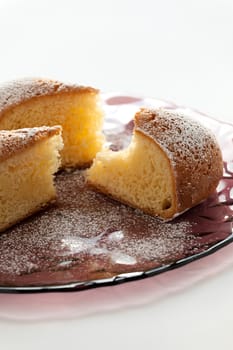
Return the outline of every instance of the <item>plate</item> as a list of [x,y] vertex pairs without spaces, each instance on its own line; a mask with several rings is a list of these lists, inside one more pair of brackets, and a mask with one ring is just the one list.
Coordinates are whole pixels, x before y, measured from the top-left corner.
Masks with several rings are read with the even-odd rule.
[[0,292],[30,292],[71,291],[107,285],[111,285],[152,276],[176,268],[212,253],[233,241],[232,223],[233,219],[233,159],[232,152],[233,126],[213,119],[197,111],[168,102],[154,99],[116,94],[103,94],[106,117],[104,129],[109,147],[115,151],[126,147],[130,142],[133,126],[132,116],[141,107],[164,107],[190,115],[213,130],[217,137],[223,153],[224,165],[224,174],[215,193],[207,200],[171,222],[166,223],[128,207],[91,190],[86,188],[83,171],[62,172],[57,175],[56,182],[58,193],[57,203],[44,211],[15,226],[0,236]]

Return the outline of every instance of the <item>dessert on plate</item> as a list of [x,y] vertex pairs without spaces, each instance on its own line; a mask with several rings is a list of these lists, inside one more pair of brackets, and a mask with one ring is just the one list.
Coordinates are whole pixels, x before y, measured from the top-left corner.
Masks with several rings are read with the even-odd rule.
[[60,82],[46,79],[28,78],[13,81],[0,85],[0,129],[13,130],[13,129],[37,127],[47,125],[47,126],[62,125],[62,135],[64,143],[64,147],[61,153],[63,167],[85,167],[90,165],[97,152],[101,150],[104,139],[102,132],[103,114],[100,105],[99,91],[91,87],[87,87],[69,84],[65,84]]
[[59,153],[63,146],[60,126],[46,127],[28,128],[11,131],[0,131],[0,233],[4,230],[39,210],[56,198],[56,193],[53,181],[53,174],[56,173],[60,165],[60,158]]
[[171,219],[202,201],[214,192],[222,175],[223,167],[221,152],[215,137],[212,132],[194,120],[171,110],[142,108],[135,116],[134,121],[135,125],[132,140],[128,148],[115,152],[107,149],[98,153],[91,167],[87,172],[87,183],[99,191],[110,196],[119,201],[150,214],[165,219]]

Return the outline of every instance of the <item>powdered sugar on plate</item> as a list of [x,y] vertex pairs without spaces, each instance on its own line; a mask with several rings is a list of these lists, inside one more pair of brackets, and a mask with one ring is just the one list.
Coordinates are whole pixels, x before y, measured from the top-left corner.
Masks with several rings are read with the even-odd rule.
[[[84,173],[79,171],[68,173],[60,173],[57,178],[58,198],[57,204],[38,214],[11,229],[0,237],[0,280],[4,279],[6,283],[23,281],[25,276],[31,275],[30,284],[37,284],[38,274],[42,274],[44,280],[39,283],[56,283],[56,274],[59,274],[59,283],[61,277],[59,272],[63,271],[65,278],[67,282],[67,272],[72,268],[71,279],[75,276],[80,280],[87,280],[100,272],[104,275],[144,269],[155,264],[165,264],[177,258],[184,257],[187,246],[195,238],[187,232],[191,230],[191,224],[187,222],[165,223],[114,201],[87,188],[84,181]],[[51,281],[51,272],[53,277]]]

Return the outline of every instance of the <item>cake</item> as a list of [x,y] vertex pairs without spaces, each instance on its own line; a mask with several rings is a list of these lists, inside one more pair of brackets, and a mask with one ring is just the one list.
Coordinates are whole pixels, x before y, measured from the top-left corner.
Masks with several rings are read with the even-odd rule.
[[119,201],[141,210],[148,214],[169,220],[204,200],[214,192],[222,175],[223,167],[221,152],[215,137],[208,129],[189,117],[176,113],[171,110],[142,108],[134,117],[134,130],[131,142],[128,148],[115,152],[108,149],[98,153],[92,166],[87,172],[87,184],[99,191],[110,196]]
[[100,100],[99,91],[94,88],[62,83],[57,81],[42,79],[31,78],[12,81],[4,84],[0,86],[0,130],[12,130],[22,128],[32,128],[30,127],[61,125],[64,147],[61,154],[63,167],[85,167],[90,165],[97,152],[101,150],[104,139],[101,132],[103,121],[103,113],[100,107]]
[[53,181],[53,175],[58,169],[60,164],[59,153],[63,146],[60,126],[42,127],[16,130],[14,131],[0,131],[0,232],[23,219],[36,212],[55,199],[56,193]]

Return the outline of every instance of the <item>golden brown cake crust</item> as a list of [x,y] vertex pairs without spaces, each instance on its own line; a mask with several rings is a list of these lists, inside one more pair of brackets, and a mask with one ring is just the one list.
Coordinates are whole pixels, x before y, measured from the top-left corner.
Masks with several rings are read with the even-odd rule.
[[221,152],[216,139],[212,132],[192,119],[169,110],[160,109],[156,110],[143,108],[135,115],[135,131],[153,140],[164,152],[167,156],[170,162],[171,170],[173,173],[177,207],[174,214],[182,212],[192,207],[208,197],[215,190],[223,172],[223,164]]
[[0,119],[4,116],[5,112],[23,102],[40,97],[47,96],[60,95],[73,93],[77,93],[81,94],[85,93],[92,94],[98,94],[99,90],[89,87],[81,86],[73,84],[65,84],[61,82],[54,80],[35,78],[25,78],[11,81],[0,85]]
[[21,152],[37,143],[41,141],[49,138],[54,135],[57,135],[61,133],[61,126],[48,127],[44,126],[45,127],[39,127],[20,129],[11,131],[3,130],[0,131],[0,161],[4,161],[17,153]]

